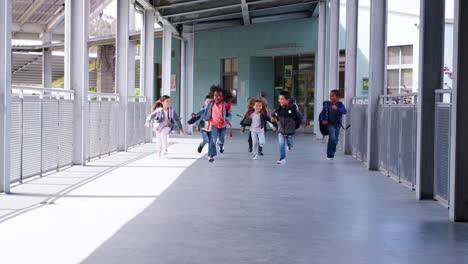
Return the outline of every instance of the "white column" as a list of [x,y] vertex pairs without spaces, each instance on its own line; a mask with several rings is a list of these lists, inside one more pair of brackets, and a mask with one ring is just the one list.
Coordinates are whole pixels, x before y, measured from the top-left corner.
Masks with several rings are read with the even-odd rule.
[[118,151],[127,151],[127,138],[128,130],[127,132],[128,110],[128,96],[129,64],[128,58],[129,48],[129,0],[117,0],[117,24],[116,47],[116,89],[119,94],[119,101],[121,113],[120,128],[120,137]]
[[378,116],[377,112],[378,108],[380,95],[384,94],[386,63],[386,39],[387,29],[386,25],[387,17],[387,0],[371,0],[370,27],[370,52],[369,83],[368,106],[368,114],[367,165],[370,170],[379,170],[378,144],[379,144],[377,135],[378,121]]
[[339,28],[340,4],[340,0],[330,0],[331,5],[330,10],[330,56],[329,61],[330,59],[329,66],[329,88],[325,94],[327,98],[329,91],[339,89],[339,45]]
[[182,119],[183,119],[182,123],[186,123],[188,115],[187,102],[186,78],[186,50],[185,52],[186,45],[185,41],[183,39],[178,41],[180,41],[180,73],[180,114]]
[[0,192],[10,193],[10,136],[11,102],[11,42],[12,20],[12,0],[3,0],[0,4]]
[[[186,106],[188,114],[192,113],[194,110],[193,102],[194,94],[193,76],[194,72],[194,38],[193,27],[189,26],[184,26],[183,38],[186,40],[185,45],[185,75],[186,81],[185,79],[186,87]],[[188,132],[193,133],[191,125]]]
[[[136,65],[136,58],[135,60],[136,54],[136,41],[130,41],[129,39],[128,56],[128,73],[129,73],[127,82],[128,87],[127,90],[128,96],[132,96],[135,95],[135,81],[136,73],[135,75]],[[129,3],[129,32],[134,32],[136,29],[135,25],[135,21],[136,11],[133,5],[134,4]]]
[[[358,4],[359,0],[347,0],[346,5],[346,50],[345,73],[345,104],[348,109],[348,113],[345,117],[345,126],[351,123],[351,106],[353,97],[356,95],[357,63],[357,47],[358,25]],[[344,136],[344,152],[347,156],[352,154],[351,136],[351,131],[346,129]]]
[[453,93],[451,119],[451,137],[450,180],[450,208],[449,213],[452,221],[468,221],[468,150],[466,146],[468,145],[468,113],[466,110],[466,103],[468,99],[468,47],[468,1],[464,0],[455,0],[454,38],[454,45],[453,54],[454,62],[453,85]]
[[[42,65],[42,84],[44,88],[52,88],[52,62],[53,64],[52,57],[52,51],[46,50],[44,48],[43,52]],[[43,44],[50,44],[52,41],[52,34],[50,33],[44,33],[43,38]]]
[[318,41],[317,62],[316,64],[318,68],[317,71],[317,83],[315,99],[316,105],[315,109],[314,126],[314,131],[318,140],[324,138],[320,132],[319,125],[319,116],[321,109],[322,111],[324,97],[325,85],[325,70],[326,64],[325,60],[326,56],[326,38],[327,40],[326,31],[326,24],[327,4],[326,0],[322,0],[318,3],[319,7],[319,14],[318,37]]
[[86,143],[87,136],[86,111],[89,75],[88,68],[88,24],[89,8],[88,1],[80,1],[66,0],[65,5],[65,89],[74,90],[74,115],[73,119],[74,145],[74,153],[73,160],[74,164],[85,165],[86,155]]
[[171,73],[172,50],[172,30],[170,26],[168,25],[164,25],[163,28],[163,45],[162,50],[163,48],[162,55],[162,84],[161,95],[170,95]]
[[[145,10],[143,21],[143,25],[141,47],[142,53],[140,65],[140,87],[142,95],[146,96],[148,103],[148,111],[150,110],[150,106],[154,101],[154,39],[154,25],[155,19],[154,10]],[[151,142],[151,133],[147,133],[147,142]]]
[[436,114],[435,104],[436,100],[435,90],[440,89],[443,85],[444,47],[445,13],[445,0],[420,0],[420,33],[419,68],[419,92],[418,101],[416,167],[416,195],[418,199],[433,199],[434,195],[434,162]]

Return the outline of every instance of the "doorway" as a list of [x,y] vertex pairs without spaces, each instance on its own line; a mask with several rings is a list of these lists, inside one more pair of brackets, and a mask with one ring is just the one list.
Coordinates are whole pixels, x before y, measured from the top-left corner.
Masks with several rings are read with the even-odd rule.
[[278,97],[281,91],[289,91],[295,100],[301,112],[303,113],[307,123],[312,124],[314,117],[314,94],[315,86],[314,88],[315,78],[315,58],[313,54],[300,54],[302,55],[280,56],[274,57],[275,77],[275,91],[274,95],[275,107],[278,107]]

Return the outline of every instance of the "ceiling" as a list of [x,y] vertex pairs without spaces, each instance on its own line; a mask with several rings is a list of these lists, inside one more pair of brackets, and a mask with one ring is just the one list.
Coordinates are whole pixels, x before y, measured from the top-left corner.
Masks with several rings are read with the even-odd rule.
[[193,25],[195,31],[199,31],[238,26],[247,26],[255,24],[305,18],[311,17],[317,5],[318,0],[152,0],[153,5],[163,18],[175,26],[180,25]]

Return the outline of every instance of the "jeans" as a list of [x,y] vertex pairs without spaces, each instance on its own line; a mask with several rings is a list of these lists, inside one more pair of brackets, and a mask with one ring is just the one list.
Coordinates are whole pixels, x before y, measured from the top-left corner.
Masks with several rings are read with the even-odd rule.
[[211,138],[209,146],[209,151],[208,155],[212,157],[216,156],[217,154],[216,144],[217,146],[218,144],[221,148],[224,144],[224,142],[226,127],[222,128],[217,128],[216,126],[212,125],[211,128]]
[[253,147],[253,154],[255,155],[259,155],[259,147],[263,147],[265,144],[265,133],[263,132],[251,132]]
[[329,132],[329,138],[327,148],[327,157],[331,158],[335,156],[336,151],[336,147],[338,143],[340,131],[341,126],[338,124],[332,124],[330,123],[326,125]]
[[286,157],[286,144],[288,148],[292,148],[294,144],[294,135],[286,135],[279,133],[278,136],[279,142],[279,146],[280,160],[287,158]]
[[207,131],[203,129],[201,129],[201,132],[200,130],[202,136],[202,140],[203,139],[201,143],[200,144],[201,147],[204,147],[205,145],[210,143],[211,131]]

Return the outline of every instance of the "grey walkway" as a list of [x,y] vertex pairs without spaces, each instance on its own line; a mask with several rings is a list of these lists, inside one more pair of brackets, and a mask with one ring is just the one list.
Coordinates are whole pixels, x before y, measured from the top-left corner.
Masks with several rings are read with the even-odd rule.
[[[211,165],[204,156],[194,153],[198,139],[175,139],[167,159],[156,160],[152,152],[153,144],[134,149],[131,153],[117,154],[84,168],[77,167],[73,170],[98,169],[104,167],[108,170],[62,195],[51,205],[29,211],[0,223],[0,250],[7,248],[30,254],[16,255],[16,263],[25,263],[32,258],[37,263],[226,263],[392,263],[468,263],[468,225],[449,223],[446,209],[431,201],[415,201],[413,192],[377,172],[368,172],[363,164],[350,157],[338,156],[333,162],[324,158],[325,146],[306,135],[298,136],[294,150],[288,154],[288,163],[282,167],[273,163],[277,157],[277,143],[274,137],[268,137],[264,158],[253,162],[247,152],[246,136],[237,136],[227,141],[225,153]],[[14,200],[35,198],[34,193],[47,193],[43,189],[23,190],[32,186],[14,188],[18,195],[7,197]],[[15,259],[14,252],[1,253]],[[113,161],[119,155],[120,161]]]

